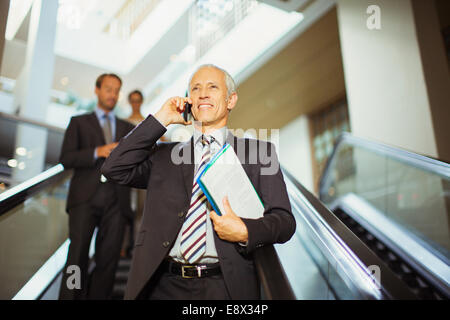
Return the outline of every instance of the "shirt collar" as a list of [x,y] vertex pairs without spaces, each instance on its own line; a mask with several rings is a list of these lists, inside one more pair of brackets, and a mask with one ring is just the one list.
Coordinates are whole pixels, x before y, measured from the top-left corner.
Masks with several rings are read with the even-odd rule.
[[[106,112],[97,105],[95,109],[95,113],[96,113],[98,120],[103,119],[103,116],[106,115]],[[107,115],[110,119],[111,120],[115,119],[114,118],[114,112],[112,109]]]
[[[216,142],[221,146],[225,143],[227,134],[227,126],[225,126],[210,133],[207,135],[213,137],[215,142]],[[200,141],[202,134],[199,130],[194,129],[194,133],[193,135],[194,141],[194,145],[198,144],[196,143],[201,143]]]

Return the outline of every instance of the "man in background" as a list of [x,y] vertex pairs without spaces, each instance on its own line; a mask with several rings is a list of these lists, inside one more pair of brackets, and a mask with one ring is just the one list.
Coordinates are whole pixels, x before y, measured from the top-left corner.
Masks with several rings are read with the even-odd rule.
[[[130,188],[120,186],[107,179],[101,174],[100,169],[105,159],[117,145],[119,140],[133,129],[133,125],[114,116],[114,109],[118,99],[122,83],[121,79],[116,74],[102,74],[97,78],[95,90],[98,100],[96,108],[94,112],[73,117],[65,133],[60,159],[66,169],[75,169],[71,181],[67,200],[66,209],[69,215],[69,230],[70,246],[60,289],[60,299],[109,299],[112,292],[116,268],[118,263],[126,220],[132,213],[130,206]],[[95,270],[88,276],[89,249],[92,236],[96,227],[98,228],[95,244]],[[77,266],[81,272],[81,286],[74,286],[70,277]]]

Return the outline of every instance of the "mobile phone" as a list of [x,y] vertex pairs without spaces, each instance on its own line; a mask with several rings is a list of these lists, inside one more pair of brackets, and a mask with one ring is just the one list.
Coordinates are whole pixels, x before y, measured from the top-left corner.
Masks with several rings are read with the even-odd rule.
[[185,102],[185,107],[183,113],[183,117],[186,122],[188,121],[189,115],[191,112],[192,104],[188,103],[189,102]]

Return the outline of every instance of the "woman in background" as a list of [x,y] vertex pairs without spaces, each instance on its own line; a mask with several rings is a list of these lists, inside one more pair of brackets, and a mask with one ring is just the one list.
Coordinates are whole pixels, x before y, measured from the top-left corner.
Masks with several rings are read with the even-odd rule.
[[128,96],[128,101],[132,108],[132,113],[126,120],[131,123],[135,125],[139,124],[139,123],[145,119],[140,110],[144,100],[143,95],[140,90],[133,90]]
[[[144,190],[132,189],[131,198],[131,204],[132,208],[135,213],[135,217],[132,221],[128,221],[128,222],[121,252],[121,257],[131,257],[134,244],[134,231],[136,226],[138,226],[140,221],[143,210],[143,204],[145,200],[146,191]],[[134,90],[128,94],[128,101],[132,109],[132,114],[125,120],[136,126],[146,118],[141,114],[141,107],[144,100],[142,92],[138,90]]]

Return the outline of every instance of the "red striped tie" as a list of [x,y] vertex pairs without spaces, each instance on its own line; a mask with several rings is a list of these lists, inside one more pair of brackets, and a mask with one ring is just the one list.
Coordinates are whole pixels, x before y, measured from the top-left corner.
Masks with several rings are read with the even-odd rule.
[[207,218],[206,197],[196,181],[198,177],[210,159],[210,144],[213,138],[206,136],[202,136],[201,141],[203,146],[201,162],[194,176],[194,182],[192,192],[190,208],[182,227],[182,233],[180,249],[183,256],[188,263],[194,263],[205,253],[206,247],[206,220]]

